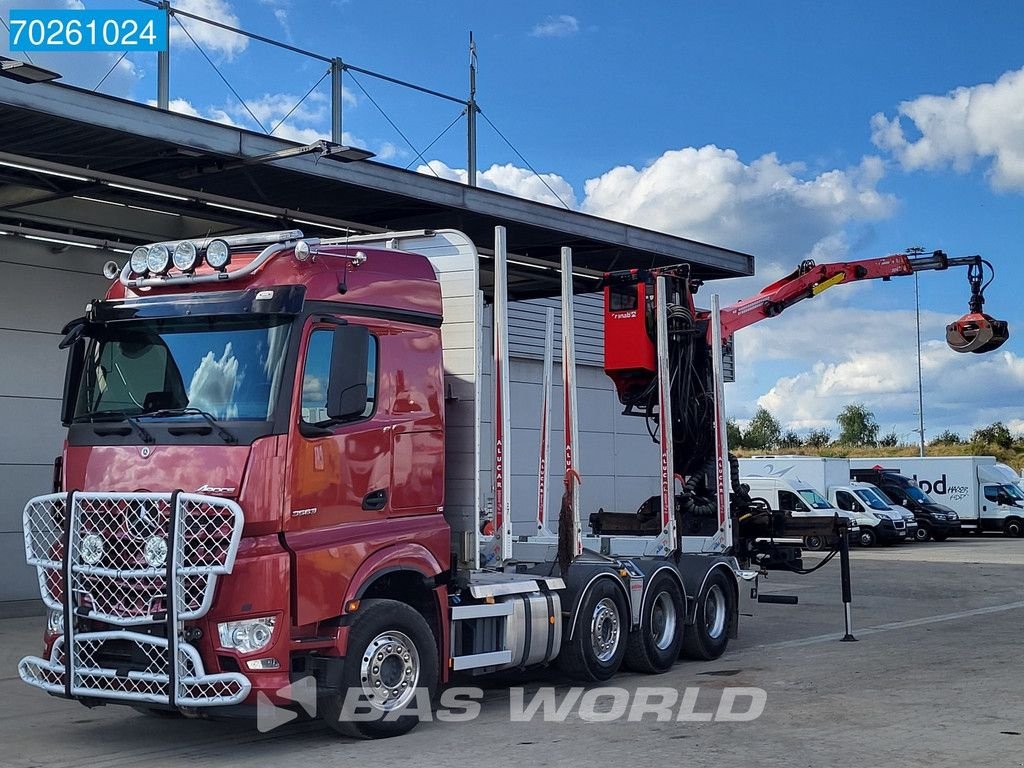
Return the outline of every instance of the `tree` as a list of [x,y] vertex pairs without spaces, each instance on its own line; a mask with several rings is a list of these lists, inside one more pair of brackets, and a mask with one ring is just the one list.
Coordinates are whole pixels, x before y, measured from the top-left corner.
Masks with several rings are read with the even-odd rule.
[[744,434],[744,441],[747,447],[756,449],[767,450],[773,449],[779,445],[782,431],[779,423],[766,408],[759,407]]
[[1001,448],[1008,449],[1013,446],[1014,439],[1012,433],[1002,422],[998,421],[988,426],[978,429],[971,435],[971,442],[993,445]]
[[727,441],[730,448],[732,449],[745,447],[743,432],[734,419],[727,419],[726,423],[727,433]]
[[875,420],[873,413],[860,403],[854,403],[845,407],[836,418],[840,431],[838,442],[845,445],[862,446],[874,446],[877,442],[879,426]]
[[779,448],[797,448],[801,446],[802,442],[800,436],[795,431],[790,429],[783,433],[779,441]]
[[882,447],[896,447],[899,443],[899,434],[893,429],[878,439],[878,445]]
[[964,443],[964,441],[959,434],[947,429],[945,430],[930,441],[930,444],[937,445],[959,445]]
[[808,434],[805,443],[808,447],[821,448],[826,447],[831,441],[831,434],[829,430],[824,428],[812,429]]

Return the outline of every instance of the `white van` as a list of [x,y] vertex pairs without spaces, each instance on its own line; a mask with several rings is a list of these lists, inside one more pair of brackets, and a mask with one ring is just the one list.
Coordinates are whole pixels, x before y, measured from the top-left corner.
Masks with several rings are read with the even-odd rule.
[[[780,510],[793,517],[817,517],[837,514],[849,521],[850,540],[854,542],[859,541],[859,528],[855,516],[850,512],[839,510],[833,505],[813,487],[797,479],[757,476],[745,476],[741,473],[740,482],[748,486],[751,499],[763,501],[771,509]],[[828,536],[808,536],[803,539],[804,546],[810,550],[830,549],[834,541]]]

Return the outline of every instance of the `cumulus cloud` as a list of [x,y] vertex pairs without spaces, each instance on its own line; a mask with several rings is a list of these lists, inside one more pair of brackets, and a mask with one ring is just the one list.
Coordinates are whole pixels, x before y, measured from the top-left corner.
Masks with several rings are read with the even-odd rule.
[[751,251],[791,262],[827,244],[821,241],[835,237],[848,222],[877,220],[889,216],[896,208],[896,199],[876,188],[885,171],[878,157],[865,157],[859,165],[845,170],[834,169],[805,178],[801,163],[782,163],[773,152],[745,164],[734,150],[711,145],[668,151],[643,168],[619,166],[585,183],[584,212],[739,250]]
[[237,406],[233,401],[234,393],[240,380],[238,358],[233,354],[232,344],[228,341],[221,356],[217,358],[214,352],[208,352],[202,359],[191,380],[188,391],[189,405],[211,413],[216,418],[225,418],[229,419],[237,417]]
[[[890,118],[880,112],[871,118],[872,139],[876,146],[889,153],[907,170],[952,168],[964,173],[980,161],[988,161],[987,174],[992,186],[998,190],[1024,190],[1024,69],[1004,73],[996,82],[956,88],[945,95],[926,95],[900,103],[896,115]],[[904,118],[913,126],[914,135],[908,137],[904,124]]]
[[[575,195],[572,186],[562,177],[556,174],[543,174],[539,176],[531,171],[508,164],[500,165],[495,164],[485,171],[478,172],[477,184],[481,187],[560,207],[567,206],[572,209],[576,207]],[[468,174],[465,169],[451,168],[441,161],[434,160],[417,168],[417,172],[467,184]]]
[[551,16],[547,17],[544,21],[534,26],[530,33],[531,36],[538,37],[567,37],[578,33],[579,29],[579,23],[577,18],[573,16],[562,14],[564,15]]
[[[176,17],[170,25],[171,45],[192,47],[192,39],[207,53],[217,55],[229,61],[248,48],[248,38],[206,23],[186,17]],[[237,28],[242,28],[239,18],[228,0],[176,0],[175,7],[183,11]]]

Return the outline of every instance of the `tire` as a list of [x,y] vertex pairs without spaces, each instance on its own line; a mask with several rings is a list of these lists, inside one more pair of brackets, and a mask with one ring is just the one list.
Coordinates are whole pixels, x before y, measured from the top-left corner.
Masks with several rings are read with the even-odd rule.
[[[324,697],[319,707],[326,724],[341,735],[366,739],[399,736],[412,730],[419,722],[417,714],[395,714],[434,701],[438,683],[438,652],[436,639],[423,616],[410,606],[394,600],[363,600],[349,633],[348,648],[337,679],[337,693]],[[358,702],[357,716],[352,717],[347,709]],[[380,690],[390,688],[390,696],[381,700]]]
[[873,547],[877,544],[877,536],[873,530],[869,528],[861,527],[858,536],[858,544],[862,547],[868,548]]
[[932,536],[933,540],[937,542],[941,542],[945,541],[949,538],[949,534],[942,533],[942,534],[937,533]]
[[829,548],[829,537],[825,536],[808,536],[803,539],[804,548],[810,551],[821,551]]
[[915,540],[919,542],[927,542],[932,538],[932,534],[929,525],[919,523],[919,526],[915,534]]
[[662,571],[657,574],[648,586],[639,628],[628,636],[624,666],[634,671],[652,674],[658,674],[668,671],[679,658],[684,633],[685,609],[682,591],[677,580],[669,573]]
[[687,627],[683,637],[682,655],[686,658],[700,660],[714,660],[723,654],[728,644],[731,625],[735,611],[736,596],[734,590],[734,585],[721,568],[714,568],[708,576],[697,600],[693,625]]
[[573,637],[564,643],[558,657],[558,665],[565,674],[576,680],[587,682],[599,682],[608,680],[618,671],[626,654],[629,625],[628,605],[621,589],[608,578],[600,578],[592,584],[582,598],[577,615]]
[[1004,535],[1009,537],[1018,538],[1024,535],[1024,522],[1020,518],[1012,517],[1006,519],[1004,523],[1003,530]]

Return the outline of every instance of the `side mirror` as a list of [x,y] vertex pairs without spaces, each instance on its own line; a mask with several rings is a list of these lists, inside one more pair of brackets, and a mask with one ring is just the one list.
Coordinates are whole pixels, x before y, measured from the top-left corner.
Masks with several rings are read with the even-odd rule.
[[854,502],[853,505],[853,511],[854,511],[858,513],[863,513],[864,511],[864,507],[858,502]]
[[342,421],[361,415],[365,410],[368,399],[367,385],[368,351],[368,330],[363,326],[346,324],[337,326],[334,330],[330,378],[327,394],[327,415],[329,419]]

